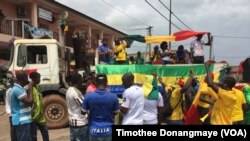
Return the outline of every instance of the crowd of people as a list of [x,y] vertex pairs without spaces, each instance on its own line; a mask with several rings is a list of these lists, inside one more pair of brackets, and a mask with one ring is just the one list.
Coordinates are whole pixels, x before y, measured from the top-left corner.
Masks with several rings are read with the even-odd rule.
[[126,49],[127,45],[126,41],[120,39],[116,39],[114,47],[109,47],[107,42],[108,41],[104,39],[103,38],[102,43],[98,48],[99,58],[99,63],[102,64],[142,64],[146,63],[153,64],[189,64],[193,63],[196,64],[200,64],[204,63],[204,52],[203,47],[204,45],[209,46],[211,45],[211,37],[210,33],[207,33],[208,41],[206,42],[202,40],[203,34],[196,35],[196,39],[191,42],[190,46],[190,50],[185,49],[183,45],[179,45],[177,50],[176,51],[172,50],[170,50],[168,46],[168,42],[164,41],[160,44],[160,48],[158,45],[154,46],[153,50],[150,54],[149,62],[145,62],[145,60],[142,55],[140,51],[137,52],[137,56],[133,56],[127,57]]
[[[91,73],[88,75],[73,74],[69,79],[70,85],[66,93],[66,102],[69,116],[70,138],[71,141],[98,141],[96,140],[108,141],[112,141],[112,125],[116,124],[127,125],[161,125],[163,124],[172,125],[237,125],[250,124],[249,110],[250,98],[250,85],[245,86],[242,91],[235,89],[236,80],[232,77],[226,75],[221,82],[217,83],[213,82],[213,75],[210,71],[210,63],[205,61],[206,75],[204,80],[199,82],[191,69],[189,77],[185,82],[181,78],[177,79],[176,85],[170,86],[159,77],[155,74],[152,74],[155,79],[158,77],[158,81],[161,86],[159,87],[152,86],[154,90],[146,92],[143,87],[139,86],[134,83],[135,76],[131,73],[124,74],[121,79],[124,89],[120,101],[118,96],[110,92],[108,86],[108,79],[106,74],[99,74]],[[46,124],[46,120],[42,102],[43,98],[39,89],[40,75],[38,72],[32,72],[29,76],[23,71],[18,71],[15,77],[10,73],[7,74],[8,80],[6,95],[6,112],[10,115],[11,135],[11,141],[19,141],[37,141],[37,128],[41,132],[43,140],[49,141],[49,133]],[[162,53],[159,53],[159,47],[155,47],[151,59],[153,64],[160,60],[165,64],[171,64],[171,54],[168,48],[168,42],[162,42],[160,46]],[[126,43],[118,40],[116,43],[115,55],[117,64],[122,64],[126,63]],[[191,42],[192,46],[194,63],[204,63],[204,57],[195,50],[202,45],[209,45],[204,43],[198,44],[201,38],[199,35],[195,42]],[[110,52],[107,48],[107,44],[104,40],[102,46],[99,47],[100,61],[105,64],[109,62]],[[176,53],[179,57],[178,62],[185,63],[184,47],[180,45]],[[139,51],[135,62],[141,65],[143,61]],[[172,111],[170,115],[166,116],[166,105],[170,105]],[[83,89],[83,82],[86,83],[86,89]],[[27,81],[29,77],[31,81]]]
[[[243,87],[243,92],[234,88],[236,80],[229,76],[225,76],[220,83],[213,83],[213,75],[210,71],[210,63],[205,61],[205,66],[207,74],[204,81],[200,82],[196,79],[195,74],[190,69],[190,76],[185,82],[179,78],[175,86],[170,86],[159,77],[158,80],[161,87],[151,91],[147,97],[143,88],[134,84],[134,75],[131,73],[124,74],[121,79],[125,89],[122,94],[120,102],[118,96],[110,92],[108,86],[108,79],[106,74],[97,74],[93,73],[83,76],[77,73],[70,77],[70,86],[66,93],[66,101],[68,109],[69,118],[70,136],[70,141],[93,141],[100,140],[107,141],[112,140],[112,125],[116,124],[127,125],[160,125],[164,123],[169,125],[237,125],[250,124],[249,111],[249,94],[250,86]],[[31,80],[29,83],[27,74],[21,71],[16,73],[16,77],[10,74],[7,75],[9,80],[9,88],[6,93],[6,110],[10,116],[11,134],[12,140],[30,140],[34,141],[37,140],[37,129],[40,130],[44,141],[49,140],[49,134],[46,125],[46,120],[43,111],[42,96],[39,90],[40,74],[36,72],[32,72],[29,76]],[[164,117],[164,107],[170,103],[173,112],[169,115]],[[87,85],[86,90],[82,89],[84,81]],[[119,117],[118,121],[115,122],[115,117]],[[157,73],[152,76],[157,79]],[[170,95],[168,101],[166,95]]]

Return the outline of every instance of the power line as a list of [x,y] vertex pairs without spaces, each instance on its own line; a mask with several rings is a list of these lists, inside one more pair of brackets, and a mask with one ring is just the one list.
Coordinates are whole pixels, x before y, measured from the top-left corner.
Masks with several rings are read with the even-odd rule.
[[169,12],[175,16],[177,20],[178,20],[185,26],[192,31],[192,29],[188,26],[179,18],[164,4],[161,0],[158,1],[169,11]]
[[[171,21],[167,18],[158,10],[150,3],[146,0],[144,1],[146,2],[159,14],[165,19],[168,21]],[[172,22],[170,23],[178,29],[181,30],[183,29],[180,28]]]
[[214,37],[223,38],[232,38],[245,39],[250,39],[250,37],[246,37],[234,36],[225,36],[217,35],[213,35]]
[[104,3],[112,8],[117,11],[130,18],[136,21],[141,24],[145,25],[145,26],[149,27],[149,25],[147,25],[143,22],[142,22],[131,16],[127,14],[121,10],[116,8],[112,5],[104,0],[102,0]]
[[248,56],[247,57],[241,56],[240,57],[234,56],[219,56],[215,55],[215,57],[224,58],[237,59],[243,58],[247,58]]

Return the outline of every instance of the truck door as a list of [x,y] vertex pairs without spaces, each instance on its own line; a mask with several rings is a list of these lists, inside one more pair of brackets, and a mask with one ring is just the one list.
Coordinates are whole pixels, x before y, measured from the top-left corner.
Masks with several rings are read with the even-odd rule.
[[17,61],[15,69],[14,69],[15,71],[20,70],[24,70],[28,75],[33,72],[37,72],[41,74],[41,80],[40,84],[50,84],[51,82],[50,67],[49,63],[48,46],[44,45],[21,45],[18,47],[17,60]]

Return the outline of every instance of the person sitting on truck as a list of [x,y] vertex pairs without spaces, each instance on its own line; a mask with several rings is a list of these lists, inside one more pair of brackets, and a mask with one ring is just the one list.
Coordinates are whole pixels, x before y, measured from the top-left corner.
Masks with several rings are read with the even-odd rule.
[[126,47],[127,45],[126,41],[122,41],[119,39],[115,40],[115,42],[114,53],[116,57],[116,63],[119,64],[125,64],[127,59],[126,51]]
[[46,126],[46,121],[45,116],[43,110],[43,105],[42,100],[43,102],[43,97],[41,93],[39,91],[39,87],[40,79],[41,75],[40,74],[36,72],[32,72],[29,76],[33,83],[34,83],[33,90],[33,100],[32,113],[32,117],[33,123],[32,121],[30,130],[31,134],[31,141],[37,141],[37,126],[41,132],[43,140],[44,141],[49,141],[49,135],[48,130]]
[[72,86],[70,87],[69,88],[66,93],[66,101],[68,109],[69,118],[70,132],[70,137],[71,141],[84,141],[88,139],[88,117],[86,114],[82,114],[81,105],[82,107],[83,100],[84,98],[81,91],[80,90],[82,82],[82,78],[80,74],[76,74],[72,76],[71,79]]
[[211,45],[211,36],[210,38],[211,33],[207,33],[208,38],[208,42],[206,43],[202,40],[201,40],[203,36],[203,34],[200,34],[195,37],[197,37],[196,40],[193,40],[190,45],[191,58],[192,58],[194,64],[200,64],[204,63],[204,56],[203,45],[207,45],[207,46]]
[[[28,79],[28,75],[23,71],[19,71],[16,73],[16,77],[17,81],[14,85],[11,92],[11,110],[12,120],[12,124],[16,133],[17,140],[24,141],[26,141],[30,140],[31,136],[30,135],[30,125],[32,121],[31,114],[31,107],[33,103],[33,93],[32,95],[33,82],[29,82]],[[28,94],[27,94],[25,89],[24,88],[28,83]],[[21,111],[25,111],[26,112],[21,112]]]
[[178,50],[176,52],[177,58],[177,62],[180,64],[185,64],[185,61],[186,53],[184,49],[184,47],[185,46],[181,45],[179,47],[178,45]]
[[111,52],[109,48],[108,47],[107,40],[105,39],[102,40],[102,46],[101,44],[98,48],[99,58],[99,63],[102,64],[109,64],[110,59],[111,55]]
[[169,49],[168,48],[168,43],[164,41],[160,44],[161,51],[162,49],[161,55],[161,59],[163,62],[163,64],[169,64],[170,62],[171,53]]
[[159,49],[159,47],[157,44],[154,48],[154,51],[150,53],[150,62],[153,64],[162,64],[161,57],[161,53]]
[[136,59],[135,57],[136,64],[144,64],[144,60],[141,55],[141,52],[139,50],[137,53]]

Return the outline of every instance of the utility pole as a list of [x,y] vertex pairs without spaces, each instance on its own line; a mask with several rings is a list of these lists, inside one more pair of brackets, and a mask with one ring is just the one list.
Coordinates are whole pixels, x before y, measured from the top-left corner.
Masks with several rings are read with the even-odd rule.
[[[150,26],[148,28],[148,36],[152,36],[152,28],[154,27]],[[151,44],[148,44],[149,48],[149,54],[151,51]]]
[[[172,10],[172,0],[170,0],[170,5],[169,18],[169,35],[171,35],[171,25],[172,21],[171,23]],[[171,42],[169,42],[169,49],[171,49]]]
[[209,52],[209,60],[211,60],[215,57],[212,58],[212,54],[213,44],[213,36],[209,37],[211,38],[211,42]]
[[[149,43],[148,42],[147,47],[149,50],[149,51],[147,54],[147,48],[146,50],[146,54],[144,56],[144,60],[147,60],[147,55],[148,55],[150,60],[151,48],[151,44]],[[147,35],[150,36],[152,36],[152,30],[153,26],[149,26],[147,29],[148,31]]]

